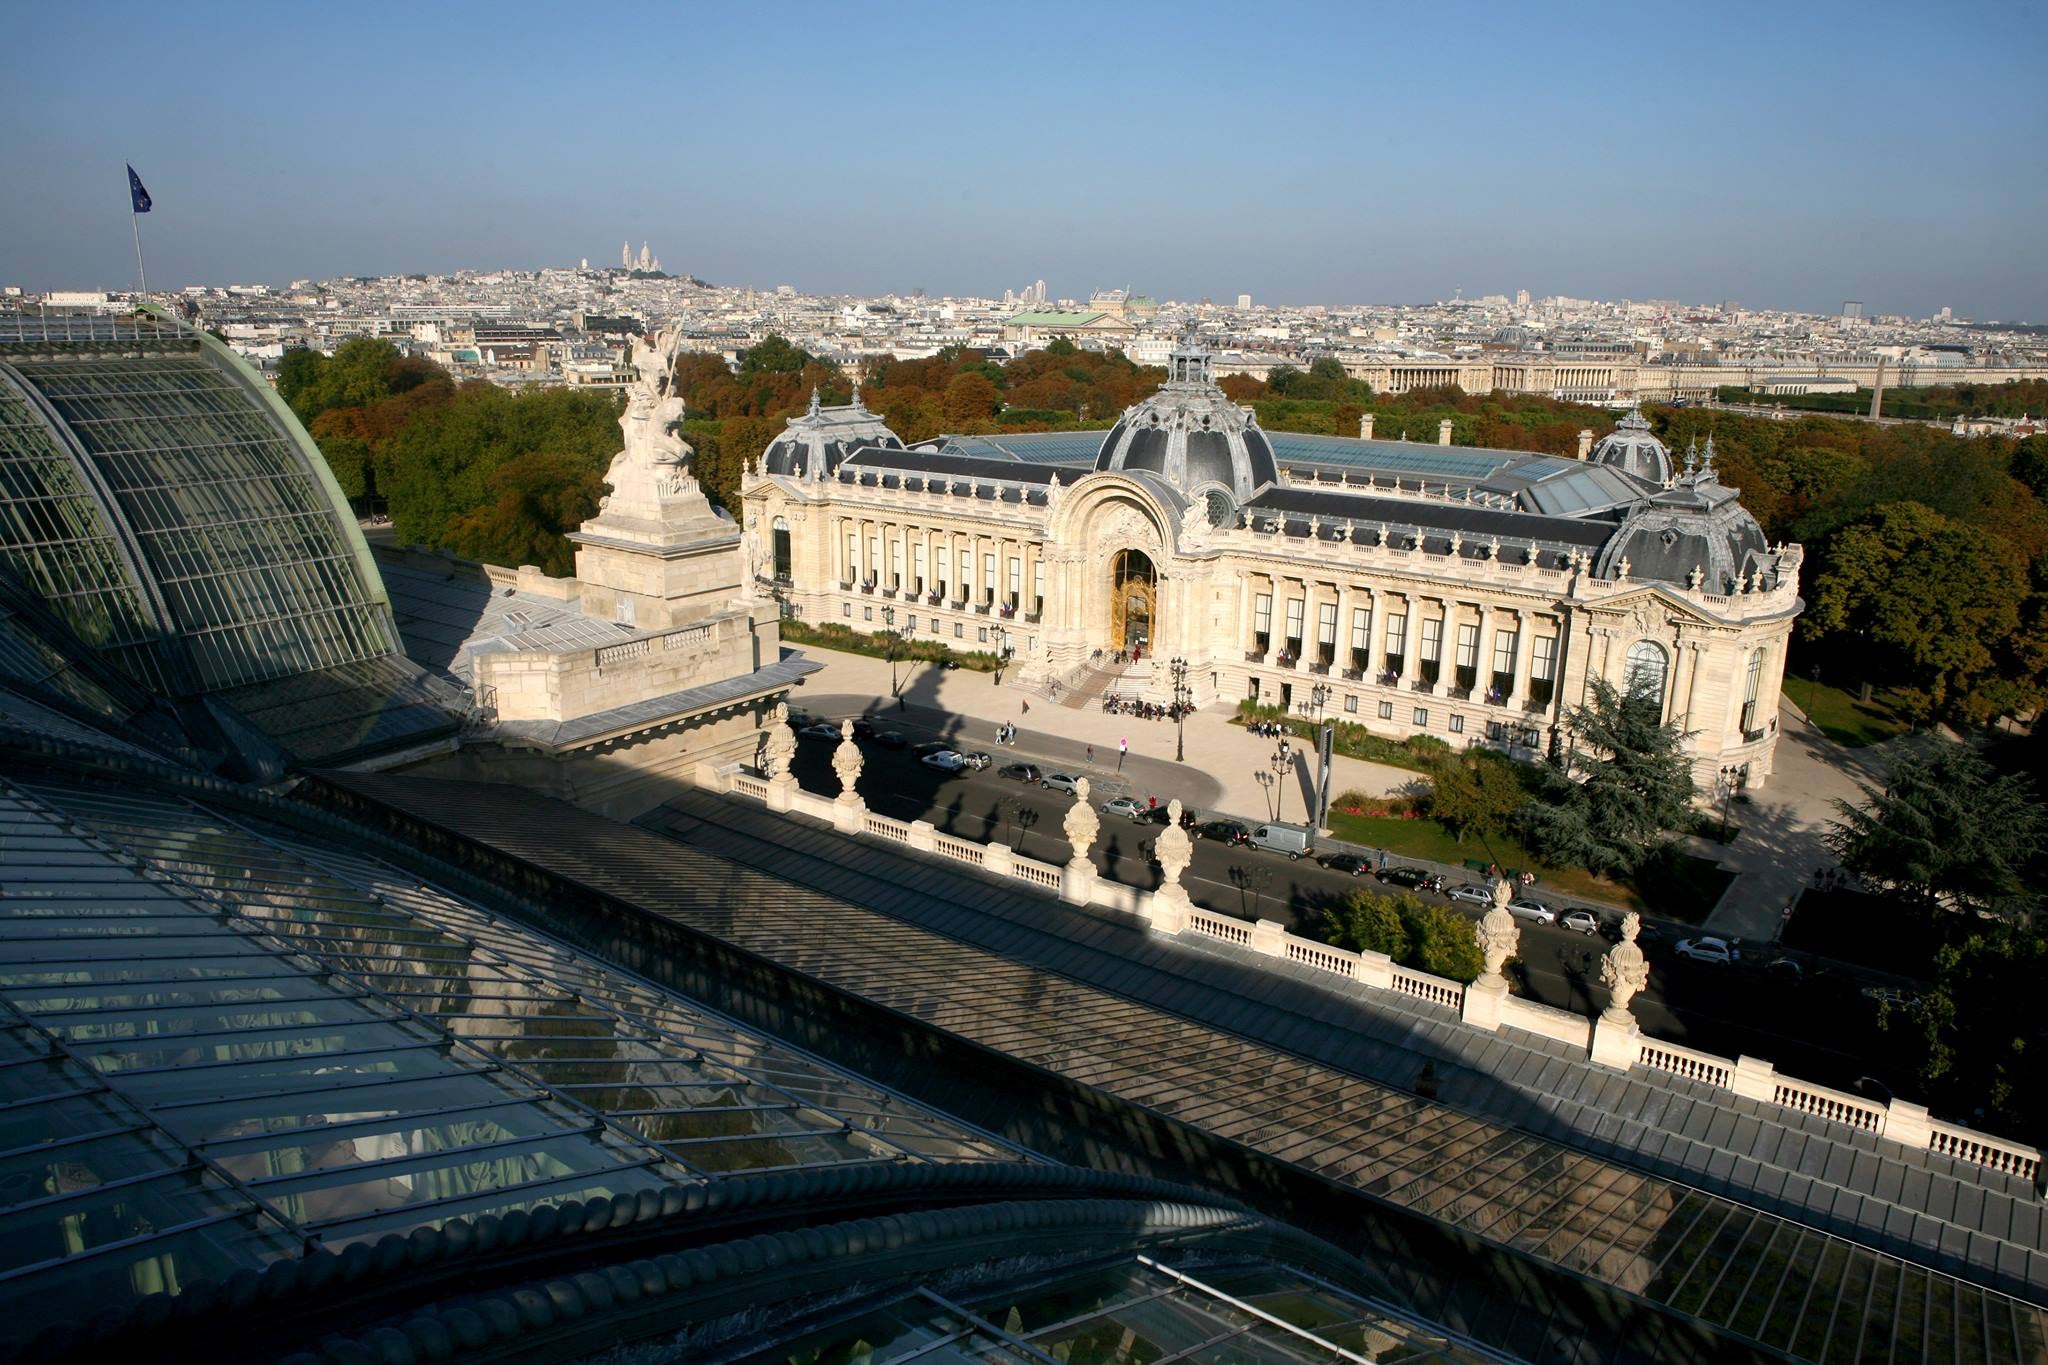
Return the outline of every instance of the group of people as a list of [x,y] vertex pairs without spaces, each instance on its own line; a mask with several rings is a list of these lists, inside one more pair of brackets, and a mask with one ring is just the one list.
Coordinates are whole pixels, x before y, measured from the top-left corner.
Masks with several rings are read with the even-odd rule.
[[[1127,648],[1122,648],[1110,652],[1109,657],[1112,663],[1119,665],[1140,660],[1144,657],[1144,645],[1140,643]],[[1104,660],[1105,650],[1098,648],[1091,653],[1091,662],[1099,664]]]
[[998,725],[997,742],[1000,744],[1014,746],[1016,741],[1017,725],[1013,722],[1005,722]]
[[1277,738],[1289,733],[1278,721],[1268,720],[1254,720],[1247,724],[1247,731],[1255,736],[1265,738]]
[[1174,720],[1185,714],[1193,713],[1193,707],[1185,703],[1164,704],[1123,697],[1118,694],[1111,693],[1104,696],[1102,709],[1107,713],[1128,715],[1147,720]]

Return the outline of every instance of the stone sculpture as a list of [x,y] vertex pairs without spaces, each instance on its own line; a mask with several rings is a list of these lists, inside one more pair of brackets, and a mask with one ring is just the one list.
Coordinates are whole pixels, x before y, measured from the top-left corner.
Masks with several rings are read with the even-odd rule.
[[612,490],[600,504],[601,510],[645,510],[665,498],[681,497],[698,490],[687,469],[692,448],[669,429],[684,417],[684,400],[667,385],[681,341],[679,329],[658,331],[651,341],[635,342],[630,360],[641,380],[629,391],[626,409],[619,419],[623,438],[623,448],[614,456],[605,477]]
[[842,722],[840,743],[835,749],[832,765],[842,787],[836,801],[845,804],[855,804],[861,800],[855,786],[863,768],[862,753],[853,740],[853,727],[850,719]]
[[1099,830],[1099,817],[1090,803],[1089,781],[1082,777],[1076,785],[1074,802],[1064,817],[1063,828],[1072,850],[1070,865],[1088,864],[1092,868],[1088,855]]
[[1507,906],[1513,894],[1509,881],[1504,878],[1495,881],[1492,890],[1493,903],[1476,928],[1476,937],[1484,958],[1483,979],[1502,980],[1503,966],[1519,947],[1519,926]]
[[1192,840],[1182,827],[1183,807],[1179,799],[1169,802],[1167,827],[1155,840],[1154,855],[1160,866],[1162,875],[1160,893],[1182,897],[1186,894],[1179,882],[1192,860]]
[[1648,985],[1649,965],[1636,940],[1640,931],[1640,916],[1632,910],[1624,915],[1621,924],[1621,938],[1602,959],[1600,979],[1610,992],[1610,1002],[1602,1017],[1603,1021],[1615,1026],[1633,1028],[1636,1024],[1628,1005],[1633,997]]
[[770,781],[781,781],[788,776],[798,746],[795,734],[788,722],[788,708],[786,703],[777,702],[771,725],[767,727],[762,746],[762,771]]

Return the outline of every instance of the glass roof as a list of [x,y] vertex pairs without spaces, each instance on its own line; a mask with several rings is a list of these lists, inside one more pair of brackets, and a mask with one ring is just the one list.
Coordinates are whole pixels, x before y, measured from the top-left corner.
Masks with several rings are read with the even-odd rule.
[[334,1247],[487,1212],[719,1179],[727,1174],[858,1162],[1024,1160],[1017,1150],[374,860],[197,805],[175,793],[44,776],[27,783],[0,780],[0,1309],[34,1303],[37,1321],[75,1317],[289,1255],[316,1241]]
[[1026,463],[1092,465],[1099,453],[1106,430],[1091,431],[995,434],[976,436],[951,436],[946,439],[945,453],[981,458],[1014,460]]
[[1335,464],[1398,475],[1411,474],[1470,481],[1482,480],[1518,459],[1525,453],[1410,442],[1269,431],[1267,435],[1281,464]]
[[193,340],[126,342],[130,354],[51,354],[53,345],[0,345],[0,359],[45,401],[90,461],[132,533],[204,691],[392,653],[397,645],[386,614],[375,600],[324,486],[306,456],[278,422]]
[[1245,1260],[1177,1267],[1140,1255],[992,1290],[921,1287],[804,1336],[743,1358],[744,1365],[824,1365],[841,1362],[881,1365],[904,1362],[1197,1362],[1237,1365],[1308,1365],[1313,1362],[1427,1361],[1488,1362],[1499,1359],[1291,1266]]

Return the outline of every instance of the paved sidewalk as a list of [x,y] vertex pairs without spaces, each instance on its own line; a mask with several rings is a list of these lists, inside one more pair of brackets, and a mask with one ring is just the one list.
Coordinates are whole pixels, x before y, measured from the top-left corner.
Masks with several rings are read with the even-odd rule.
[[[1098,703],[1080,708],[1067,708],[1009,686],[996,686],[990,674],[901,660],[894,665],[898,695],[907,707],[944,711],[962,719],[961,738],[995,753],[994,727],[1005,722],[1018,724],[1022,749],[1079,765],[1092,744],[1098,769],[1115,769],[1119,740],[1128,740],[1130,754],[1173,765],[1176,731],[1174,723],[1106,713]],[[1207,804],[1244,818],[1271,819],[1274,795],[1256,777],[1269,772],[1276,741],[1256,738],[1230,722],[1231,709],[1218,705],[1185,718],[1184,741],[1189,790],[1208,790],[1196,773],[1215,784]],[[891,695],[891,666],[887,661],[805,644],[804,656],[825,666],[793,694],[794,705],[804,706],[806,696],[850,694],[886,699]],[[1421,777],[1410,770],[1338,756],[1332,796],[1355,789],[1372,796],[1394,795]],[[1313,752],[1296,762],[1285,795],[1283,818],[1299,823],[1311,797],[1316,776]],[[885,699],[874,708],[879,714],[890,709]]]

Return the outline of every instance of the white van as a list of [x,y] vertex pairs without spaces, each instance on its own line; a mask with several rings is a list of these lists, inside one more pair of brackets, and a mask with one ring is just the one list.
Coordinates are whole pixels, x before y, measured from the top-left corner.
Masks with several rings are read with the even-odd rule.
[[1297,859],[1313,850],[1311,832],[1307,827],[1281,823],[1271,823],[1255,828],[1247,842],[1253,847],[1286,854],[1292,859]]

